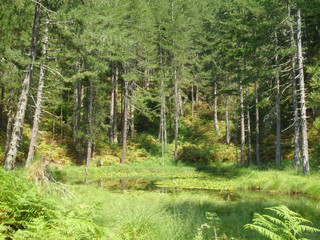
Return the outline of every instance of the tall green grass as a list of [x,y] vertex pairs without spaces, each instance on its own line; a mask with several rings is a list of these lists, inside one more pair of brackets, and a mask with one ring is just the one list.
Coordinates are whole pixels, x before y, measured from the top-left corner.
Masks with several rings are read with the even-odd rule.
[[[270,207],[280,205],[286,205],[291,209],[302,214],[305,218],[310,220],[316,224],[314,226],[319,228],[320,221],[319,217],[320,209],[320,204],[317,200],[302,198],[295,198],[285,195],[270,195],[260,192],[238,192],[238,197],[236,201],[226,201],[224,196],[218,193],[208,192],[185,192],[181,191],[177,194],[168,194],[161,192],[125,191],[123,193],[115,192],[110,192],[104,189],[96,187],[83,185],[79,186],[72,186],[72,192],[78,196],[79,200],[90,206],[95,206],[93,215],[94,222],[109,229],[109,239],[153,239],[157,240],[166,239],[194,239],[198,233],[198,229],[202,224],[209,223],[205,213],[216,213],[220,220],[220,224],[217,227],[217,233],[220,239],[266,239],[252,231],[244,229],[245,224],[251,223],[254,213],[258,213],[263,214],[266,207]],[[202,239],[214,239],[214,233],[212,229],[204,229]],[[318,239],[318,234],[308,234],[309,239]]]

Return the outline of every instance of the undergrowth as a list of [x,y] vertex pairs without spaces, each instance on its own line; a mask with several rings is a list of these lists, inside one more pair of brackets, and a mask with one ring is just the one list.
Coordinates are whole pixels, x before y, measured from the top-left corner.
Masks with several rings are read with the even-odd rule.
[[65,199],[56,193],[52,192],[48,194],[49,188],[45,188],[35,183],[31,180],[21,171],[17,171],[7,172],[0,168],[0,231],[1,239],[50,239],[54,240],[59,239],[103,239],[104,233],[106,229],[95,224],[92,219],[92,212],[90,207],[78,201],[74,198]]

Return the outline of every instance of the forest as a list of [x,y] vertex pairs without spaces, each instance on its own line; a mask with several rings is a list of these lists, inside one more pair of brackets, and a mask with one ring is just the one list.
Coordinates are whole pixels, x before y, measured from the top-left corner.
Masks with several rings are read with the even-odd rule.
[[0,0],[0,229],[0,240],[23,239],[207,239],[221,240],[244,239],[320,239],[320,0],[42,0]]

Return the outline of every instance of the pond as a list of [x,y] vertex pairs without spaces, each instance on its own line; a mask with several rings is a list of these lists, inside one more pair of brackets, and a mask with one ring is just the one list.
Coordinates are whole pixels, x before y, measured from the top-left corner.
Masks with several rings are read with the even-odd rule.
[[178,194],[182,192],[189,192],[203,194],[214,194],[218,195],[227,201],[235,201],[240,199],[240,196],[233,191],[229,190],[223,190],[202,188],[184,187],[176,186],[174,187],[170,184],[166,185],[166,183],[170,183],[177,180],[172,178],[139,178],[134,177],[130,178],[109,178],[92,181],[90,182],[85,180],[81,183],[100,187],[108,190],[113,192],[130,191],[142,191],[163,193],[170,194]]
[[[144,230],[148,236],[154,234],[154,239],[194,239],[199,227],[207,222],[206,212],[216,213],[221,222],[218,232],[220,239],[253,239],[258,239],[254,232],[244,231],[244,225],[251,222],[255,213],[265,213],[265,208],[282,205],[288,206],[292,210],[297,212],[313,222],[315,227],[320,227],[320,203],[318,199],[310,198],[300,195],[293,195],[276,192],[265,192],[258,189],[238,189],[234,183],[236,179],[229,177],[218,176],[195,172],[191,173],[173,172],[140,172],[100,171],[100,175],[91,173],[86,180],[83,174],[76,174],[68,172],[60,175],[59,181],[69,184],[73,194],[83,200],[87,205],[97,209],[96,218],[99,224],[107,226],[120,235],[129,228],[134,232],[139,230],[146,229],[146,225],[150,226],[150,230]],[[205,239],[213,239],[212,234],[207,230]],[[311,234],[308,239],[320,239]],[[122,239],[140,239],[124,237]],[[161,231],[164,227],[167,231]]]

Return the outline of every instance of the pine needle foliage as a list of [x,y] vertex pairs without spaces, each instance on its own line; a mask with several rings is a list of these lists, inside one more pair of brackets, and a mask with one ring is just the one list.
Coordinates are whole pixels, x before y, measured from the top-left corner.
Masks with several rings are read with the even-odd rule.
[[297,240],[301,239],[307,240],[307,238],[303,237],[303,233],[307,232],[312,233],[320,233],[320,230],[312,227],[306,224],[311,224],[311,221],[304,218],[298,213],[294,212],[284,205],[282,205],[265,209],[272,211],[274,215],[261,215],[257,213],[254,214],[253,224],[246,224],[244,227],[255,231],[271,240]]

